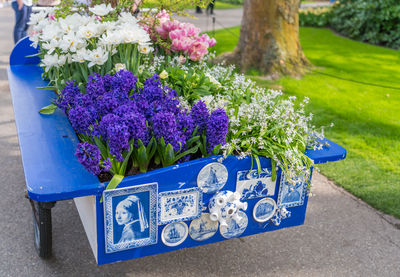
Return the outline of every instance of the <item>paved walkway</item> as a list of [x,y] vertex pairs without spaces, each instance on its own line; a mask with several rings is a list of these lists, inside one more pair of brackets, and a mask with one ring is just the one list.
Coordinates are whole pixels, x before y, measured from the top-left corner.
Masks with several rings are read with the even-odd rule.
[[[305,225],[273,232],[218,243],[104,266],[96,266],[87,238],[72,200],[59,202],[53,210],[53,221],[54,257],[48,261],[41,260],[36,255],[33,245],[33,235],[30,205],[24,197],[25,184],[6,73],[8,57],[12,47],[12,23],[14,19],[12,10],[8,7],[0,10],[0,163],[4,169],[0,172],[2,188],[0,202],[0,276],[123,276],[127,277],[140,276],[377,276],[400,276],[400,230],[395,227],[396,221],[386,218],[362,202],[337,187],[319,174],[314,175],[313,183],[315,196],[310,198]],[[217,11],[217,15],[224,24],[228,24],[221,11]]]

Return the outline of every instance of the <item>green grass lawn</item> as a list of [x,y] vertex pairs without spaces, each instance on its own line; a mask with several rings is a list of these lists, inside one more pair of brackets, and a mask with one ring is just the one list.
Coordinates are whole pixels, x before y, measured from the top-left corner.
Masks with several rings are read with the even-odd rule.
[[[350,192],[376,208],[384,212],[400,218],[400,52],[354,41],[335,35],[328,29],[308,28],[301,28],[300,37],[304,52],[315,67],[313,71],[300,79],[285,77],[275,82],[258,80],[259,84],[268,87],[281,87],[285,93],[302,98],[307,95],[311,100],[308,108],[314,115],[314,124],[328,126],[332,121],[336,126],[326,131],[326,137],[338,143],[346,148],[348,152],[347,158],[343,161],[318,166],[323,174]],[[227,31],[216,32],[215,36],[220,45],[215,48],[218,53],[232,50],[237,42],[237,37],[231,33],[239,34],[239,28],[234,28]]]

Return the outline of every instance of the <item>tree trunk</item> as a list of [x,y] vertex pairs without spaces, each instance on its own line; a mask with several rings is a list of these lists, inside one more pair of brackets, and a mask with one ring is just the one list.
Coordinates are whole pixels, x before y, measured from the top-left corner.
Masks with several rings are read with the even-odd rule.
[[303,74],[306,67],[309,63],[303,53],[299,40],[299,27],[298,16],[300,0],[244,0],[244,8],[239,42],[234,52],[227,56],[228,61],[238,64],[243,72],[253,69],[259,70],[263,74],[272,75],[299,75]]

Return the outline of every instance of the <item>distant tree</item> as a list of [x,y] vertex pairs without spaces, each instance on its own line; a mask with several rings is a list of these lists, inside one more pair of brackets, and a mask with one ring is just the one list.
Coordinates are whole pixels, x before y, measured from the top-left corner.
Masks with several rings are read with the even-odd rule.
[[225,55],[225,59],[240,66],[242,71],[246,71],[250,69],[257,69],[262,73],[268,75],[300,75],[304,73],[305,69],[309,63],[302,50],[299,40],[299,26],[298,17],[300,0],[244,0],[243,13],[239,43],[232,53]]

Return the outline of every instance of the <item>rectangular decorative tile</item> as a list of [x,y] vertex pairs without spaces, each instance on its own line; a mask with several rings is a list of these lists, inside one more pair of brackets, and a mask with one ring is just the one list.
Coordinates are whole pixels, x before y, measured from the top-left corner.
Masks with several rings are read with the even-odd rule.
[[195,188],[186,189],[182,190],[171,191],[159,193],[158,208],[158,225],[167,224],[173,222],[191,220],[200,217],[201,213],[202,192],[200,188],[195,187]]

